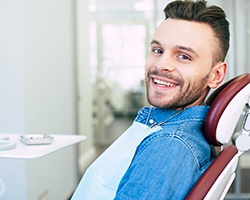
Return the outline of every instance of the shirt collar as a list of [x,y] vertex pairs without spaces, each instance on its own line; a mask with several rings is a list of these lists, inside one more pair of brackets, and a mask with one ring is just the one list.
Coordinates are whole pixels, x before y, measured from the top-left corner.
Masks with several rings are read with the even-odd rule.
[[[143,107],[138,113],[138,115],[135,120],[136,121],[147,125],[150,126],[155,123],[159,123],[169,118],[179,112],[179,110],[167,109],[158,108],[154,107]],[[178,117],[174,117],[173,119],[169,120],[169,122],[179,120],[189,120],[193,119],[204,120],[209,109],[209,106],[205,105],[201,105],[203,106],[194,106],[184,109],[179,115],[178,113]]]

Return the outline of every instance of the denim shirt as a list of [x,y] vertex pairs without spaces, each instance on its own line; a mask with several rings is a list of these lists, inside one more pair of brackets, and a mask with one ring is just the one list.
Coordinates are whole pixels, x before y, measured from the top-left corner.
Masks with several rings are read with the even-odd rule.
[[[175,117],[169,120],[161,126],[162,129],[150,135],[142,141],[142,143],[138,146],[133,159],[128,169],[120,182],[116,195],[115,200],[128,200],[158,199],[156,200],[167,199],[184,199],[188,192],[212,161],[210,153],[210,147],[204,138],[202,132],[202,126],[209,107],[204,106],[195,106],[187,109]],[[159,123],[174,115],[175,111],[166,110],[156,108],[152,109],[143,109],[136,119],[137,121],[149,125],[153,123]],[[146,118],[142,116],[148,116]]]
[[99,200],[109,200],[113,199],[120,200],[167,199],[183,199],[193,185],[211,162],[210,155],[210,146],[205,140],[201,131],[203,123],[209,107],[205,106],[196,106],[185,109],[181,112],[174,110],[146,107],[141,109],[131,127],[120,136],[91,166],[86,171],[72,198],[74,200]]

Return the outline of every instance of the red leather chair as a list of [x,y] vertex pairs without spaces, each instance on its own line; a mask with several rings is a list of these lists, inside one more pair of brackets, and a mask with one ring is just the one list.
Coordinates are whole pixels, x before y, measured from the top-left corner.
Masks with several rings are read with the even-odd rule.
[[[206,102],[211,107],[205,121],[204,130],[204,136],[211,145],[213,147],[220,148],[220,151],[212,163],[193,187],[185,199],[188,200],[211,200],[224,199],[235,177],[235,173],[240,155],[250,148],[250,74],[246,73],[230,80],[223,84],[210,95]],[[239,132],[235,135],[236,126],[239,127],[239,123],[241,123]],[[232,138],[237,136],[236,142],[232,142]]]

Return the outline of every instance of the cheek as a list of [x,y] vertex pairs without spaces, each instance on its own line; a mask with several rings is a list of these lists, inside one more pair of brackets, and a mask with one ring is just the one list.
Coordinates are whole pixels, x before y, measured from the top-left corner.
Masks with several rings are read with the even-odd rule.
[[185,82],[189,82],[191,84],[197,80],[198,80],[206,76],[207,76],[208,73],[207,70],[201,69],[202,68],[201,66],[203,65],[198,66],[200,67],[187,66],[180,68],[178,68],[178,71],[181,76],[185,81]]
[[151,56],[150,55],[146,61],[145,66],[146,69],[151,69],[155,64],[154,58],[153,60]]
[[195,79],[196,80],[197,78],[196,71],[187,67],[188,68],[183,68],[178,70],[179,77],[183,80],[183,87],[185,88],[190,86],[188,85],[192,85]]
[[151,65],[150,66],[147,62],[145,65],[145,75],[146,77],[148,73],[151,69],[152,68]]

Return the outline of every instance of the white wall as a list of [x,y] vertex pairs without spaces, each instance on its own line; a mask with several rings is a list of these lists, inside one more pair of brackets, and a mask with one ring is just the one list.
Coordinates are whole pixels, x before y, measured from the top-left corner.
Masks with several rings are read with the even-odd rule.
[[23,53],[24,55],[23,46],[23,1],[13,1],[1,0],[0,3],[0,70],[0,92],[1,96],[0,101],[0,132],[16,132],[24,130],[23,115],[23,99],[24,95],[23,88]]
[[0,90],[1,94],[0,103],[0,132],[17,132],[40,133],[48,132],[51,133],[76,133],[76,107],[75,70],[75,57],[74,6],[71,0],[45,0],[41,1],[23,0],[1,0],[0,5],[0,25],[1,29],[0,38]]
[[[0,133],[19,133],[23,132],[28,133],[70,134],[76,134],[77,130],[76,91],[76,80],[75,19],[75,1],[67,0],[0,0]],[[65,168],[68,176],[73,178],[76,187],[77,181],[77,173],[76,152],[76,148],[71,148],[69,153],[63,159],[70,163],[70,167]],[[44,165],[26,163],[24,173],[40,171],[43,171]],[[45,177],[52,177],[56,169],[54,168],[45,172],[41,172],[40,176]],[[36,191],[38,180],[33,179],[34,184],[29,185],[30,190]],[[58,188],[62,188],[69,187],[58,180]],[[56,157],[52,160],[60,165],[62,159]],[[72,183],[69,188],[72,190]]]
[[38,1],[28,0],[24,0],[24,34],[23,43],[24,55],[24,86],[25,94],[24,99],[25,121],[25,127],[27,132],[41,132],[46,131],[53,132],[72,133],[76,133],[76,100],[75,77],[75,47],[74,14],[74,1],[68,0],[42,0]]

